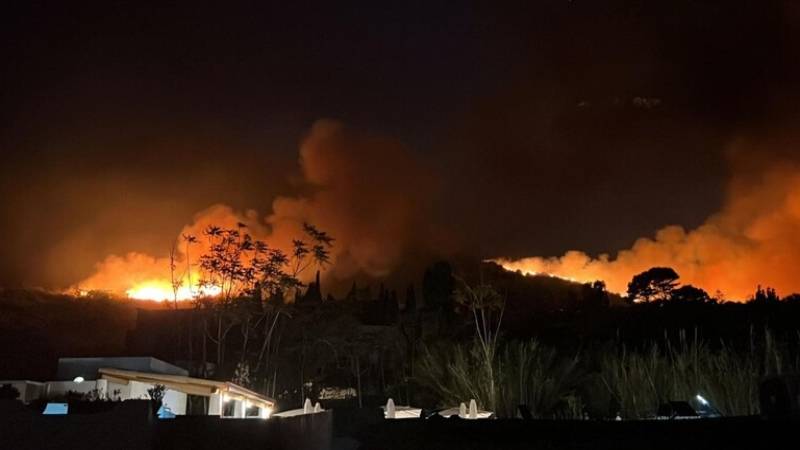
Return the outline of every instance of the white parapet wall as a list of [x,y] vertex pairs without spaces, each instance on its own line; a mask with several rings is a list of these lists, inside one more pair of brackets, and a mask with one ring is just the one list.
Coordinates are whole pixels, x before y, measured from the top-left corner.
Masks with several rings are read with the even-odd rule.
[[[171,412],[177,415],[182,415],[186,414],[187,395],[185,393],[172,389],[166,389],[163,400],[163,405],[169,408]],[[137,381],[130,381],[125,392],[126,395],[121,400],[136,399],[150,399],[148,391],[156,385]]]
[[221,416],[222,414],[223,403],[221,394],[211,394],[209,397],[208,415]]
[[[39,382],[24,380],[11,380],[0,383],[12,385],[20,391],[20,399],[25,402],[41,399],[53,400],[62,399],[77,393],[77,397],[89,400],[107,400],[118,401],[150,399],[149,391],[157,385],[165,386],[163,404],[173,415],[186,415],[189,395],[207,397],[209,401],[207,414],[227,418],[270,418],[276,403],[273,399],[230,382],[194,378],[181,374],[146,372],[105,367],[96,368],[98,363],[94,360],[110,361],[106,358],[84,358],[71,365],[71,359],[67,358],[68,364],[62,364],[63,368],[71,369],[70,375],[78,373],[72,381],[59,381]],[[89,369],[96,369],[98,378],[90,380]],[[136,361],[142,358],[125,358],[125,362]],[[149,362],[153,358],[143,358]]]
[[94,391],[101,398],[106,398],[108,391],[108,384],[107,380],[87,380],[79,382],[73,381],[54,381],[46,382],[44,397],[51,398],[64,396],[71,392],[79,394],[88,394]]
[[[86,380],[81,382],[69,381],[52,381],[44,383],[40,383],[43,387],[37,397],[54,398],[65,396],[70,392],[80,394],[89,394],[93,392],[100,398],[114,400],[150,399],[148,390],[154,387],[153,384],[131,381],[127,384],[111,382],[104,379],[98,380]],[[166,389],[163,404],[170,409],[173,414],[180,415],[186,414],[187,394],[176,390]],[[25,401],[35,399],[31,397]]]
[[168,407],[173,414],[180,415],[185,415],[187,407],[187,394],[175,390],[167,389],[163,401],[164,405]]

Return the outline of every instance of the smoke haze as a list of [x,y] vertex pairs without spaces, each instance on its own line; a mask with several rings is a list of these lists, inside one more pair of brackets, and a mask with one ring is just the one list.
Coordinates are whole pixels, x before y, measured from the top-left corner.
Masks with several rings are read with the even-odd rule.
[[0,112],[0,203],[2,247],[0,285],[62,289],[76,285],[121,291],[139,278],[167,272],[166,258],[176,237],[209,224],[247,223],[253,234],[281,246],[297,234],[301,221],[312,222],[337,238],[329,280],[392,278],[405,282],[419,279],[421,267],[435,258],[461,256],[470,261],[501,257],[514,261],[533,256],[533,266],[578,278],[607,278],[610,288],[624,289],[626,277],[652,263],[675,265],[683,280],[735,298],[751,293],[757,283],[773,285],[783,293],[798,289],[786,268],[793,264],[797,149],[798,101],[800,15],[794,2],[671,1],[667,2],[546,0],[521,4],[450,4],[350,10],[336,6],[309,11],[287,4],[225,9],[163,5],[156,11],[144,4],[48,5],[38,2],[20,3],[2,17],[3,90]]
[[[435,189],[433,177],[416,159],[410,150],[398,142],[389,139],[348,130],[343,124],[330,120],[320,120],[314,124],[300,147],[300,165],[303,178],[297,182],[297,189],[309,191],[308,195],[280,196],[273,201],[271,214],[262,217],[256,210],[238,211],[224,204],[217,204],[195,214],[192,223],[186,226],[177,234],[176,243],[181,267],[185,267],[186,247],[181,242],[181,235],[195,235],[202,244],[189,248],[190,260],[196,262],[204,248],[203,231],[210,225],[233,229],[240,223],[245,224],[250,235],[284,251],[291,251],[292,239],[303,238],[302,223],[311,223],[335,237],[331,269],[325,274],[335,281],[349,281],[358,276],[381,278],[389,276],[399,264],[415,265],[422,254],[428,260],[437,256],[442,257],[452,250],[453,242],[438,236],[433,224],[427,223]],[[96,273],[78,283],[75,287],[87,290],[106,290],[123,293],[132,286],[154,279],[169,279],[169,258],[133,252],[123,256],[111,255],[97,265]]]
[[631,248],[620,251],[614,255],[603,254],[594,259],[582,251],[570,251],[559,257],[531,257],[519,259],[500,258],[496,261],[509,270],[519,270],[525,273],[543,273],[585,282],[604,280],[611,291],[623,294],[633,276],[652,267],[671,267],[677,271],[683,283],[700,287],[711,293],[720,292],[724,298],[742,300],[748,299],[759,285],[772,287],[785,296],[800,290],[797,274],[800,266],[800,164],[769,151],[756,152],[748,143],[740,142],[731,149],[732,165],[735,171],[728,187],[725,203],[721,211],[711,216],[699,227],[688,230],[678,225],[667,226],[657,231],[654,236],[638,238]]

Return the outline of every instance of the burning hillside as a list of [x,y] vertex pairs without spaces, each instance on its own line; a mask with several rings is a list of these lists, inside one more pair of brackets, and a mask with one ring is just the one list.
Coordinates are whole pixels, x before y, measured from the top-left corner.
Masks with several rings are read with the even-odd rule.
[[[386,139],[353,133],[336,122],[318,121],[300,147],[300,161],[304,182],[310,193],[293,197],[280,197],[274,200],[272,213],[263,218],[254,210],[238,211],[227,205],[214,205],[196,214],[193,221],[178,232],[173,257],[132,252],[125,255],[111,255],[97,265],[96,272],[75,285],[73,289],[107,291],[137,299],[187,299],[200,295],[217,295],[219,286],[196,284],[203,276],[198,265],[206,250],[203,234],[210,225],[229,229],[243,226],[251,237],[290,254],[293,240],[302,234],[302,223],[311,223],[337,237],[326,276],[335,280],[347,280],[359,274],[385,278],[414,255],[448,254],[464,236],[454,233],[445,238],[427,212],[426,199],[434,189],[431,175],[404,146]],[[495,258],[504,268],[529,274],[544,274],[582,283],[603,280],[611,292],[624,293],[631,277],[652,267],[671,267],[679,273],[682,283],[694,285],[716,295],[735,300],[745,300],[758,285],[771,286],[784,295],[800,290],[794,269],[800,265],[800,167],[790,159],[753,157],[757,152],[743,151],[733,154],[734,172],[723,207],[694,230],[675,225],[659,229],[653,237],[639,238],[629,249],[593,257],[582,251],[570,251],[559,257]],[[416,182],[410,187],[397,168],[414,175]],[[185,245],[184,236],[197,236],[200,245]],[[763,167],[755,161],[770,161]],[[382,148],[380,156],[373,149]],[[174,264],[179,270],[169,270]]]
[[[505,235],[503,230],[523,225],[497,223],[498,233],[491,227],[469,228],[469,223],[485,221],[490,214],[473,214],[463,221],[442,212],[463,198],[494,198],[489,208],[502,209],[504,205],[519,203],[513,192],[506,198],[474,186],[453,198],[441,185],[454,179],[396,140],[354,131],[337,122],[324,120],[316,122],[299,147],[301,178],[295,181],[297,195],[276,197],[268,215],[219,203],[197,213],[191,222],[175,232],[175,245],[167,239],[160,254],[133,252],[110,255],[96,265],[96,272],[73,285],[73,289],[107,291],[137,299],[187,299],[200,295],[215,295],[221,289],[215,285],[197,286],[203,275],[198,264],[208,248],[203,233],[210,225],[233,230],[241,225],[254,240],[266,242],[269,246],[291,254],[293,240],[302,234],[302,224],[309,223],[337,238],[324,277],[345,289],[354,277],[386,278],[403,268],[411,280],[430,260],[459,253],[475,260],[484,255],[495,256],[497,241],[517,241],[516,234]],[[681,283],[697,286],[716,296],[737,300],[745,299],[760,285],[773,287],[784,295],[800,290],[794,269],[800,265],[800,166],[792,152],[760,152],[760,148],[790,148],[795,141],[769,142],[756,138],[755,144],[743,141],[729,152],[732,173],[723,207],[692,230],[679,225],[664,226],[651,237],[641,237],[628,249],[595,257],[581,251],[569,251],[559,257],[493,258],[505,268],[531,274],[544,274],[582,283],[603,280],[611,292],[623,293],[633,276],[652,267],[672,267],[680,276]],[[519,223],[527,223],[533,236],[544,225],[525,222],[535,210],[549,216],[550,210],[530,205],[531,211],[521,211]],[[196,236],[198,245],[185,245],[184,236]]]
[[[431,177],[404,146],[389,139],[356,133],[336,122],[323,120],[316,123],[300,147],[300,162],[303,178],[302,187],[310,194],[293,197],[279,197],[274,201],[271,214],[263,218],[254,210],[238,211],[227,205],[218,204],[196,214],[192,223],[184,227],[176,236],[173,258],[134,252],[123,255],[111,255],[97,265],[95,273],[73,286],[72,290],[101,290],[138,299],[163,300],[177,298],[182,301],[199,295],[216,295],[221,287],[213,285],[197,286],[203,275],[198,264],[209,249],[204,234],[209,227],[228,229],[244,228],[252,238],[291,255],[295,240],[303,234],[303,223],[310,223],[337,237],[327,275],[339,279],[347,279],[359,274],[377,277],[386,276],[417,246],[431,248],[432,228],[422,221],[425,210],[421,205],[432,188]],[[403,179],[404,173],[414,173],[415,181],[412,187]],[[186,245],[185,236],[194,236],[197,240],[196,245]],[[167,243],[165,253],[171,248]],[[173,263],[177,270],[171,271]]]
[[621,250],[614,256],[604,254],[594,258],[581,251],[570,251],[559,257],[532,257],[519,259],[495,258],[504,268],[529,274],[545,274],[582,282],[603,280],[611,292],[624,293],[633,276],[652,267],[672,267],[679,273],[683,283],[699,287],[711,293],[719,291],[727,298],[741,300],[748,298],[758,285],[773,286],[779,293],[788,294],[800,289],[797,276],[798,258],[800,254],[800,169],[795,163],[772,164],[767,170],[755,170],[756,176],[745,176],[749,171],[740,170],[729,186],[725,204],[721,211],[711,216],[700,226],[692,230],[687,230],[680,226],[668,226],[661,229],[651,238],[639,238],[630,249]]

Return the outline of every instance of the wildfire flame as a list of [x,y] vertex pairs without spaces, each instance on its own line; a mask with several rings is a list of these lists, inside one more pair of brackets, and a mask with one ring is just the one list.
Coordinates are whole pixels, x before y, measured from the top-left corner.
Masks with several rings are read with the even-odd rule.
[[[518,272],[530,276],[545,276],[564,280],[576,283],[590,283],[596,281],[604,281],[604,274],[586,267],[589,258],[580,252],[568,252],[565,256],[559,259],[553,258],[532,257],[515,260],[504,258],[493,259],[487,260],[497,264],[509,271]],[[608,286],[609,291],[622,295],[625,294],[624,284]]]
[[[269,214],[261,216],[254,210],[237,211],[227,205],[215,204],[199,212],[176,236],[177,245],[174,263],[182,281],[186,281],[185,272],[191,270],[191,282],[179,288],[178,300],[200,295],[213,295],[220,289],[199,290],[195,287],[201,278],[197,264],[208,247],[202,233],[209,225],[234,229],[244,223],[249,234],[255,239],[267,242],[271,247],[290,252],[295,239],[302,235],[304,222],[317,226],[337,238],[328,274],[334,279],[345,280],[363,273],[384,278],[400,263],[408,250],[423,240],[434,239],[430,231],[420,232],[421,204],[425,204],[434,185],[434,177],[407,147],[393,140],[354,131],[335,121],[322,120],[315,123],[300,147],[300,163],[303,181],[315,189],[308,194],[275,197]],[[162,300],[174,298],[170,268],[172,261],[165,256],[170,247],[167,240],[159,257],[135,250],[123,255],[111,255],[97,263],[94,273],[72,286],[69,292],[99,290],[139,299]],[[202,242],[187,249],[182,238],[185,234],[195,236]],[[414,183],[409,185],[407,176],[414,173]],[[442,241],[437,235],[435,240],[439,246]]]
[[141,300],[164,301],[175,300],[180,301],[184,301],[199,297],[213,297],[221,294],[221,288],[218,286],[205,286],[193,289],[184,283],[177,290],[173,291],[172,284],[164,280],[148,280],[126,291],[127,297],[133,299]]
[[604,281],[609,291],[623,294],[634,275],[654,267],[671,267],[678,273],[682,284],[690,284],[730,300],[746,301],[759,285],[773,287],[783,295],[800,292],[800,284],[796,275],[800,241],[800,166],[787,165],[770,168],[758,176],[755,183],[751,178],[733,180],[723,209],[710,217],[700,226],[691,230],[678,226],[667,226],[656,232],[655,237],[638,239],[631,248],[619,251],[615,256],[604,254],[594,258],[581,251],[570,251],[559,257],[532,257],[517,259],[502,258],[493,260],[506,269],[529,274],[546,274],[581,282]]

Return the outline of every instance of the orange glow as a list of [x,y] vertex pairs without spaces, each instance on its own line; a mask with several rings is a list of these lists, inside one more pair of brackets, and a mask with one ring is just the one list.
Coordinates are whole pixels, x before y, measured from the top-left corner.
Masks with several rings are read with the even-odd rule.
[[[135,298],[173,299],[170,268],[173,262],[178,276],[184,281],[187,268],[191,266],[191,284],[193,288],[203,277],[198,263],[210,245],[203,233],[209,225],[233,230],[243,223],[252,239],[267,242],[271,248],[291,253],[294,239],[303,237],[303,223],[308,221],[336,238],[328,274],[332,279],[347,280],[362,273],[384,278],[401,262],[408,249],[430,239],[436,242],[437,251],[447,239],[420,224],[425,217],[420,207],[429,197],[436,178],[415,158],[415,153],[396,141],[349,130],[337,121],[323,120],[315,123],[300,147],[300,163],[304,184],[316,186],[314,190],[305,195],[275,197],[269,214],[262,216],[254,210],[239,211],[220,203],[198,212],[176,235],[175,262],[168,258],[170,243],[165,240],[163,251],[156,256],[132,249],[128,254],[112,254],[97,263],[94,272],[71,287],[69,292],[97,290]],[[188,247],[183,239],[184,234],[195,236],[199,242]],[[302,281],[307,282],[315,275],[312,269],[300,275]],[[185,288],[178,298],[191,298],[191,293]],[[407,179],[408,172],[416,175],[411,187]]]
[[217,286],[203,287],[199,289],[191,289],[183,283],[174,293],[170,283],[164,280],[148,280],[126,291],[127,297],[139,300],[166,301],[176,300],[181,301],[190,300],[197,297],[216,296],[221,293],[221,289]]
[[[220,295],[221,289],[217,286],[205,286],[200,288],[195,285],[200,278],[200,274],[196,267],[192,267],[191,282],[191,288],[184,271],[179,275],[182,283],[177,292],[177,296],[173,293],[170,271],[170,262],[168,258],[157,258],[139,253],[133,252],[121,257],[112,255],[97,265],[98,270],[95,274],[69,289],[67,292],[76,292],[81,296],[85,296],[92,291],[105,292],[138,300],[160,301],[173,301],[177,297],[178,301],[184,301],[199,297]],[[178,268],[184,267],[185,261],[181,260],[176,262]]]
[[[164,283],[157,281],[150,281],[128,290],[126,293],[129,298],[141,300],[147,300],[162,301],[172,299],[174,294],[168,283]],[[183,295],[179,295],[179,300],[183,300],[187,299]]]
[[505,269],[511,271],[518,271],[524,275],[535,276],[547,276],[577,283],[589,283],[600,280],[606,282],[608,291],[622,295],[626,292],[627,282],[624,278],[627,274],[620,277],[611,278],[608,273],[604,272],[602,265],[593,264],[593,260],[581,252],[572,251],[559,258],[532,257],[515,260],[503,258],[494,259],[489,261],[497,263]]
[[546,274],[583,283],[604,280],[609,291],[621,294],[626,292],[628,283],[637,274],[654,267],[672,267],[680,276],[680,282],[701,288],[713,295],[722,294],[723,298],[736,301],[746,301],[759,285],[773,287],[781,296],[800,291],[800,280],[796,275],[800,262],[800,168],[789,164],[770,169],[756,177],[736,178],[732,181],[724,207],[695,229],[688,230],[680,226],[667,226],[657,231],[653,237],[643,237],[636,240],[630,248],[619,251],[614,255],[602,254],[595,258],[581,251],[570,251],[559,257],[531,257],[519,259],[498,258],[493,261],[506,269],[527,274]]

